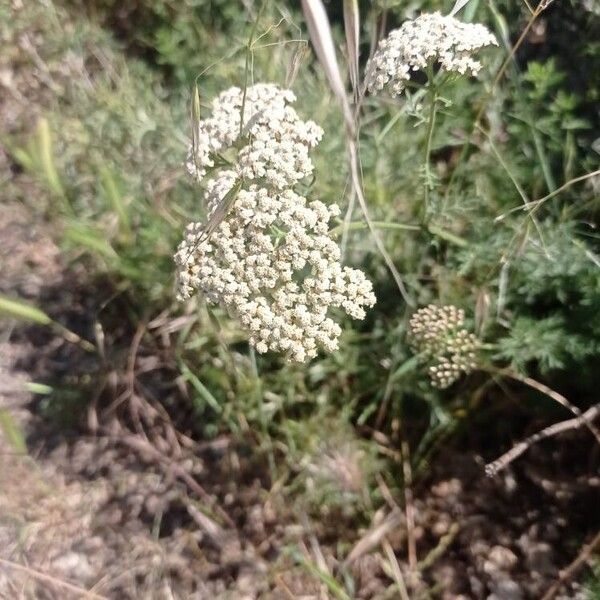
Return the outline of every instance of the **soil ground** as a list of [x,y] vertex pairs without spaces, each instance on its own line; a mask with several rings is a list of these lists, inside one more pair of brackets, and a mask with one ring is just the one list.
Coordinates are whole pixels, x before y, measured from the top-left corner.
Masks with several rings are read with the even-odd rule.
[[[0,597],[8,599],[128,598],[303,599],[336,597],[306,565],[312,564],[336,574],[350,573],[356,586],[352,597],[368,599],[399,598],[393,566],[408,574],[405,513],[392,502],[381,508],[370,527],[360,528],[328,517],[300,520],[270,481],[267,468],[244,447],[225,436],[209,442],[178,437],[179,456],[164,452],[154,440],[110,424],[100,431],[92,411],[69,427],[55,427],[42,398],[27,391],[24,384],[68,371],[74,361],[86,359],[61,337],[39,328],[5,322],[0,339],[0,407],[5,425],[0,435]],[[407,577],[415,598],[514,600],[540,598],[600,528],[598,454],[584,432],[578,431],[540,444],[495,478],[485,477],[476,442],[470,451],[448,451],[436,459],[428,476],[416,489],[414,502],[418,573]],[[43,223],[36,221],[25,207],[6,204],[0,212],[0,293],[16,295],[47,308],[57,321],[68,322],[86,310],[85,291],[78,290],[76,267],[66,266]],[[579,583],[586,570],[577,572],[554,597],[563,599],[586,598]],[[352,549],[352,561],[339,562],[337,549],[341,543]],[[20,451],[17,429],[24,433],[28,453]],[[178,419],[167,411],[164,418]]]

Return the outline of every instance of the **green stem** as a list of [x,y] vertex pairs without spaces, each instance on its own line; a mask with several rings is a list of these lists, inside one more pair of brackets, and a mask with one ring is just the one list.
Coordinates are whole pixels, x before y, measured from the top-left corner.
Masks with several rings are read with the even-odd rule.
[[429,78],[429,88],[430,106],[428,120],[428,127],[424,157],[424,173],[425,183],[424,206],[422,220],[423,224],[427,224],[430,204],[430,192],[432,188],[430,184],[431,173],[430,166],[432,143],[437,111],[437,89],[432,82],[432,77]]
[[[372,224],[375,228],[380,229],[404,230],[415,231],[420,231],[421,227],[417,225],[380,221],[373,221]],[[349,231],[361,230],[368,228],[368,223],[361,221],[356,221],[345,224],[343,223],[331,229],[329,233],[333,236],[339,235],[345,228]]]
[[[467,247],[469,243],[465,239],[442,228],[432,224],[426,226],[380,221],[374,221],[370,224],[377,229],[401,230],[408,231],[427,231],[431,234],[455,245],[461,247]],[[346,224],[342,223],[330,230],[329,234],[333,236],[341,235],[345,227],[349,231],[354,231],[368,228],[370,226],[365,222],[357,221]]]
[[254,380],[254,389],[260,425],[263,438],[260,443],[266,446],[269,465],[271,476],[275,481],[276,473],[275,460],[271,438],[269,434],[268,421],[264,406],[264,397],[261,378],[259,372],[255,348],[250,344],[249,353],[252,373]]
[[465,239],[457,235],[443,229],[433,224],[429,224],[426,228],[429,233],[433,235],[451,243],[459,247],[467,247],[469,243]]
[[242,136],[244,124],[244,115],[246,100],[250,62],[250,57],[253,52],[254,37],[256,33],[261,15],[266,4],[266,0],[263,0],[259,8],[252,26],[247,46],[245,58],[244,79],[244,86],[242,98],[242,103],[240,111],[240,119],[239,136]]

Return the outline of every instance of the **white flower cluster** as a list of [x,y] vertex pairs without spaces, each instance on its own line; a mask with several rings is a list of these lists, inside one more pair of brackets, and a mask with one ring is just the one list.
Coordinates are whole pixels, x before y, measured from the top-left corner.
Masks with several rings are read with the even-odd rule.
[[274,84],[257,84],[247,88],[245,96],[241,89],[233,87],[221,93],[212,103],[212,116],[197,123],[197,147],[190,146],[186,167],[191,174],[200,180],[220,161],[229,161],[238,175],[248,180],[262,180],[270,186],[283,189],[294,184],[312,173],[313,165],[307,152],[318,144],[323,134],[323,130],[312,121],[303,121],[289,104],[295,101],[295,95],[290,90],[282,90]]
[[404,23],[401,27],[390,32],[387,38],[381,41],[367,68],[366,83],[369,92],[376,93],[388,87],[392,96],[397,96],[402,92],[413,71],[422,70],[429,65],[437,64],[442,70],[455,73],[476,75],[482,67],[481,63],[471,57],[474,52],[486,46],[497,45],[497,39],[484,25],[463,23],[451,16],[444,16],[437,12],[429,14],[423,14],[415,19]]
[[476,367],[477,350],[480,346],[480,341],[476,336],[464,329],[464,311],[451,305],[439,307],[432,304],[418,310],[411,318],[409,323],[408,340],[412,350],[433,363],[428,370],[433,385],[441,389],[447,388],[453,383],[464,373],[468,373]]
[[339,308],[357,320],[365,317],[365,308],[375,303],[372,285],[361,271],[341,265],[340,249],[329,233],[329,220],[340,213],[337,205],[326,206],[318,200],[310,201],[293,190],[293,184],[313,171],[307,149],[317,144],[322,132],[314,123],[303,123],[285,103],[294,97],[291,92],[279,90],[276,86],[262,84],[248,88],[244,111],[244,133],[239,137],[239,114],[242,104],[239,90],[234,89],[221,94],[212,106],[218,115],[202,121],[203,142],[189,168],[199,178],[214,164],[213,155],[229,147],[241,148],[234,166],[219,171],[207,182],[205,198],[210,218],[236,183],[243,182],[228,213],[211,235],[207,237],[203,223],[190,223],[175,256],[178,273],[178,298],[186,299],[199,289],[211,303],[223,305],[249,335],[250,342],[260,354],[270,350],[282,352],[295,361],[301,362],[316,356],[319,347],[331,352],[337,348],[341,328],[328,314],[330,308]]

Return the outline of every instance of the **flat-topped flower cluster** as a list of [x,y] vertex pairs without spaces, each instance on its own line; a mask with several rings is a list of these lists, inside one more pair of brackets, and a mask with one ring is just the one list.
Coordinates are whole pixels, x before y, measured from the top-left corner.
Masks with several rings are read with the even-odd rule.
[[313,173],[313,165],[308,155],[309,150],[317,145],[322,138],[323,130],[312,121],[302,121],[290,104],[296,100],[295,95],[290,90],[283,90],[273,84],[258,84],[247,88],[245,96],[241,89],[233,87],[221,93],[212,103],[212,116],[198,123],[196,148],[191,147],[186,165],[190,174],[200,180],[215,166],[215,160],[234,149],[236,155],[233,167],[237,175],[249,180],[261,179],[270,186],[281,189],[291,186]]
[[[316,356],[319,347],[331,352],[337,348],[341,329],[329,314],[329,308],[340,308],[353,318],[364,319],[366,308],[376,303],[371,283],[360,270],[342,266],[340,249],[329,233],[329,221],[340,213],[337,204],[327,206],[317,200],[309,201],[292,188],[314,169],[308,151],[319,142],[323,131],[311,121],[302,121],[289,103],[295,100],[293,93],[270,84],[258,84],[247,89],[246,96],[236,87],[222,93],[213,103],[213,116],[200,122],[197,148],[191,150],[187,165],[191,174],[201,180],[210,170],[212,177],[206,184],[205,200],[210,217],[237,183],[243,182],[228,213],[210,237],[206,235],[204,223],[191,223],[175,256],[178,273],[178,297],[185,300],[198,290],[212,303],[223,305],[248,334],[251,344],[261,353],[271,350],[285,353],[292,360],[300,362]],[[230,151],[225,168],[216,168],[221,154]],[[244,117],[240,127],[242,105]]]
[[367,68],[366,83],[367,88],[372,94],[387,89],[393,97],[401,94],[414,71],[424,70],[429,66],[438,65],[441,70],[459,74],[477,75],[482,65],[471,56],[483,47],[497,44],[496,38],[484,25],[463,23],[452,16],[444,16],[437,12],[422,15],[413,20],[407,21],[399,28],[392,31],[386,38],[381,41]]

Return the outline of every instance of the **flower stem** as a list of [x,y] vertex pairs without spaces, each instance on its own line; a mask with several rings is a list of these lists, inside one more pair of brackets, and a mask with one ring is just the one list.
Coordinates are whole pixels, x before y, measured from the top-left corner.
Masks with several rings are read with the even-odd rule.
[[424,156],[424,206],[422,220],[423,224],[427,224],[430,205],[430,192],[432,188],[431,181],[431,171],[430,167],[432,143],[435,124],[437,111],[437,90],[432,81],[433,77],[429,77],[429,93],[430,103],[428,121],[428,126]]
[[[421,227],[417,225],[380,221],[372,221],[373,226],[378,229],[392,229],[399,230],[420,231]],[[343,230],[345,226],[348,231],[366,229],[369,225],[363,221],[353,221],[355,222],[343,223],[343,222],[329,231],[330,235],[339,235]]]

